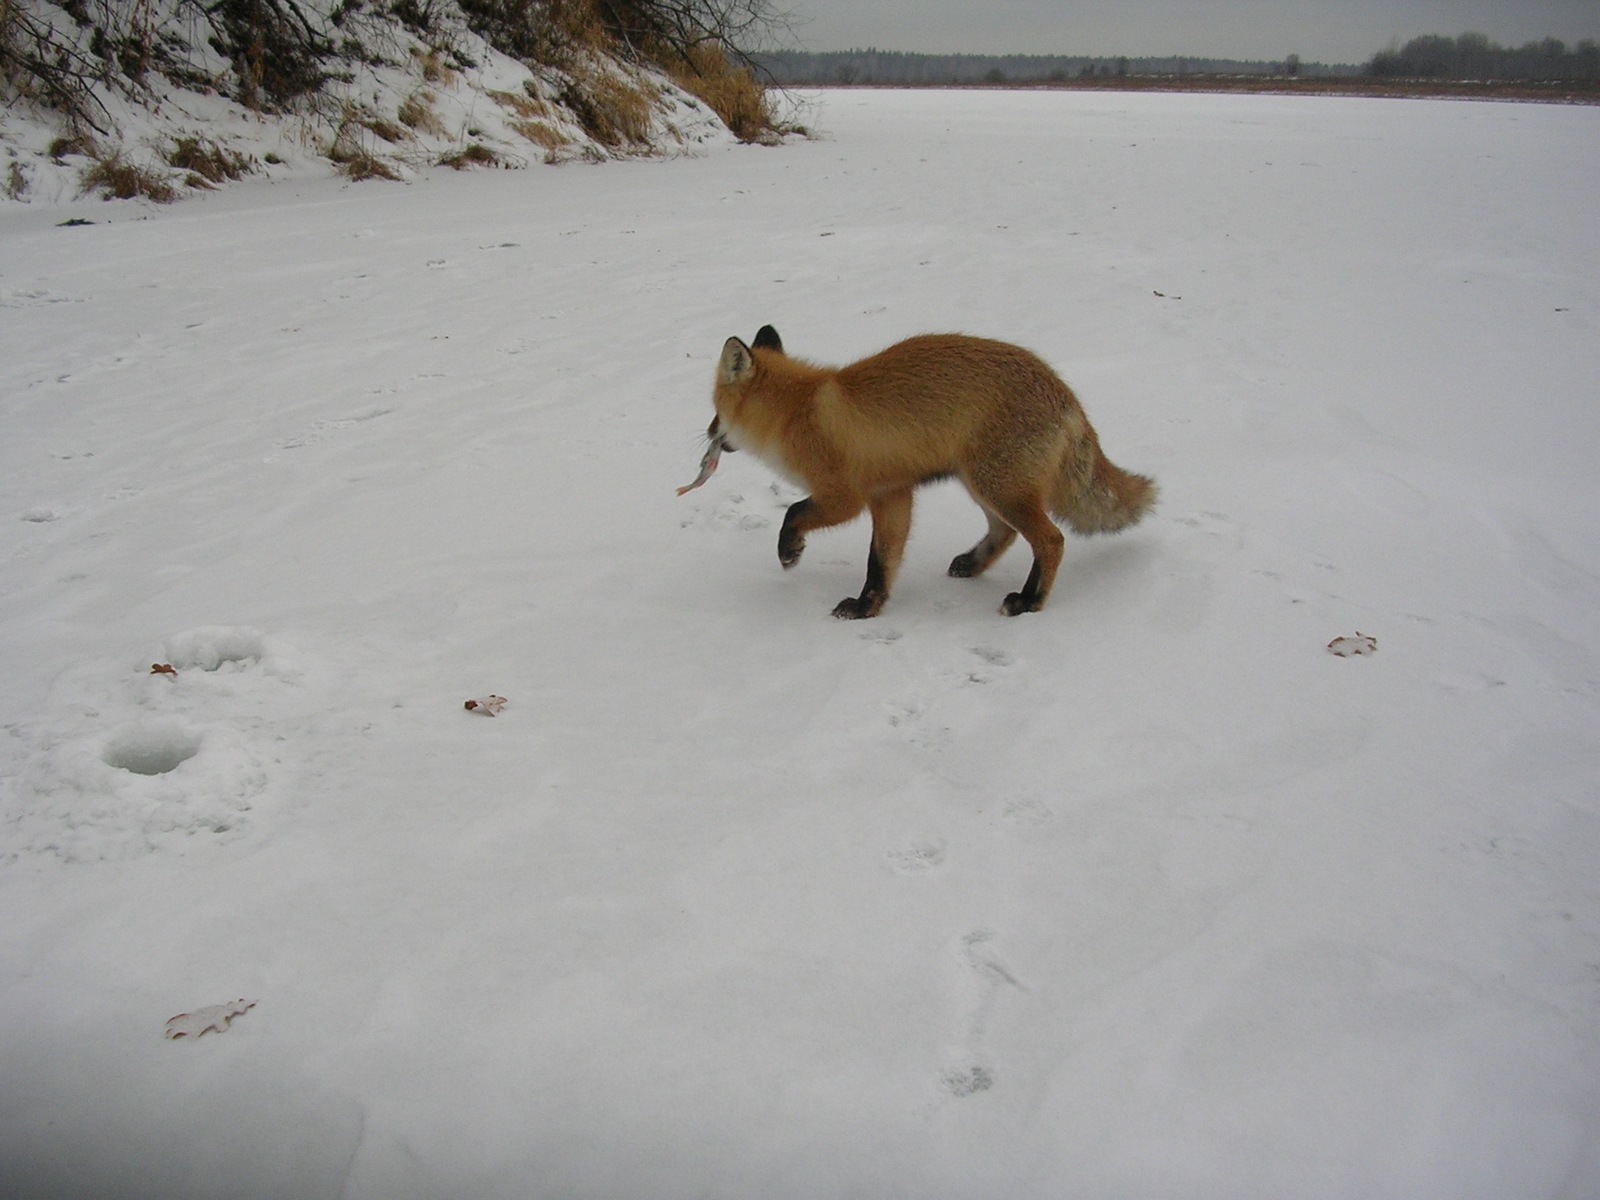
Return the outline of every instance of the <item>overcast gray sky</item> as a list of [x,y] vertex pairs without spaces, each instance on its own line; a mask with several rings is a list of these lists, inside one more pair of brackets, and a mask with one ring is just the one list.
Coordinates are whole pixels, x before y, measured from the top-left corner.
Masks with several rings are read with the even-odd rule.
[[1600,40],[1600,0],[773,0],[795,16],[795,40],[809,50],[878,49],[930,53],[1023,53],[1077,55],[1178,55],[1278,60],[1293,52],[1306,61],[1363,62],[1394,40],[1432,33],[1454,36],[1471,30],[1512,46],[1551,35],[1573,43],[1585,37]]

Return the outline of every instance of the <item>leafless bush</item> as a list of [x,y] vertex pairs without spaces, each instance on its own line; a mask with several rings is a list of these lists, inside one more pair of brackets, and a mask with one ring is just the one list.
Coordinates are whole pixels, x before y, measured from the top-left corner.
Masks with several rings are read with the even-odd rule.
[[53,24],[25,10],[18,0],[0,0],[0,86],[7,98],[18,97],[63,114],[75,136],[86,138],[89,130],[105,136],[110,130],[111,120],[103,104],[94,93],[94,85],[100,74],[100,67],[80,49],[76,41],[57,32]]

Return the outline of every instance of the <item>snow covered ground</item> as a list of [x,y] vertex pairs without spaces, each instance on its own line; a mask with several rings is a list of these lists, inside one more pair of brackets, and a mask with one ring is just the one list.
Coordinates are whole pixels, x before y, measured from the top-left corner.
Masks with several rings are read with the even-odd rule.
[[[0,1192],[7,1197],[679,1198],[970,1197],[1592,1197],[1600,1193],[1600,283],[1600,109],[1439,102],[1092,94],[841,92],[817,100],[822,140],[658,162],[435,175],[410,185],[259,178],[166,209],[91,201],[0,210]],[[690,495],[721,341],[773,322],[794,354],[844,362],[919,330],[962,329],[1029,345],[1074,383],[1113,461],[1161,482],[1158,514],[1115,539],[1073,540],[1048,609],[1010,621],[995,610],[1028,568],[1023,548],[975,582],[943,575],[983,520],[953,484],[925,489],[897,594],[875,622],[827,617],[863,576],[866,523],[816,536],[797,571],[781,572],[773,548],[789,489],[741,454]],[[169,1016],[254,1000],[223,1032],[167,1041]],[[1327,642],[1360,631],[1377,653],[1340,659]],[[462,707],[494,693],[509,701],[493,719]]]

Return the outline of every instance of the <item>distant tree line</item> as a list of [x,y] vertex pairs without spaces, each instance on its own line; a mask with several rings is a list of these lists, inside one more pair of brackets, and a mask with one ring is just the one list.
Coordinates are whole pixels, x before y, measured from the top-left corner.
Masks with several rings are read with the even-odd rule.
[[1481,33],[1466,33],[1456,38],[1434,35],[1418,37],[1377,54],[1366,66],[1367,75],[1383,78],[1424,78],[1457,80],[1572,81],[1600,80],[1600,43],[1588,38],[1569,48],[1561,39],[1549,38],[1513,48],[1498,45]]
[[1114,57],[1026,55],[934,55],[863,49],[836,52],[770,51],[752,56],[753,63],[778,85],[887,85],[940,86],[991,83],[1042,83],[1133,76],[1286,76],[1312,78],[1367,76],[1378,78],[1537,82],[1600,81],[1600,44],[1588,38],[1572,46],[1555,37],[1507,48],[1478,33],[1467,33],[1455,38],[1429,34],[1386,49],[1361,66],[1302,61],[1295,53],[1274,61],[1180,57]]
[[1146,57],[934,55],[864,49],[838,52],[771,51],[755,56],[758,65],[779,85],[942,85],[1059,82],[1082,79],[1151,75],[1174,76],[1197,75],[1318,76],[1355,74],[1359,68],[1302,62],[1296,54],[1273,62],[1187,57]]

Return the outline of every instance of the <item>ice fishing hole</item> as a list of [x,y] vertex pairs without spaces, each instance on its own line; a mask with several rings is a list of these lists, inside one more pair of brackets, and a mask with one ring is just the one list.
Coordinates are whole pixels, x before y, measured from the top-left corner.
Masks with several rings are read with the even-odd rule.
[[109,767],[144,776],[162,775],[172,772],[200,751],[200,738],[175,725],[161,723],[138,726],[115,733],[107,742],[103,752],[103,760]]

